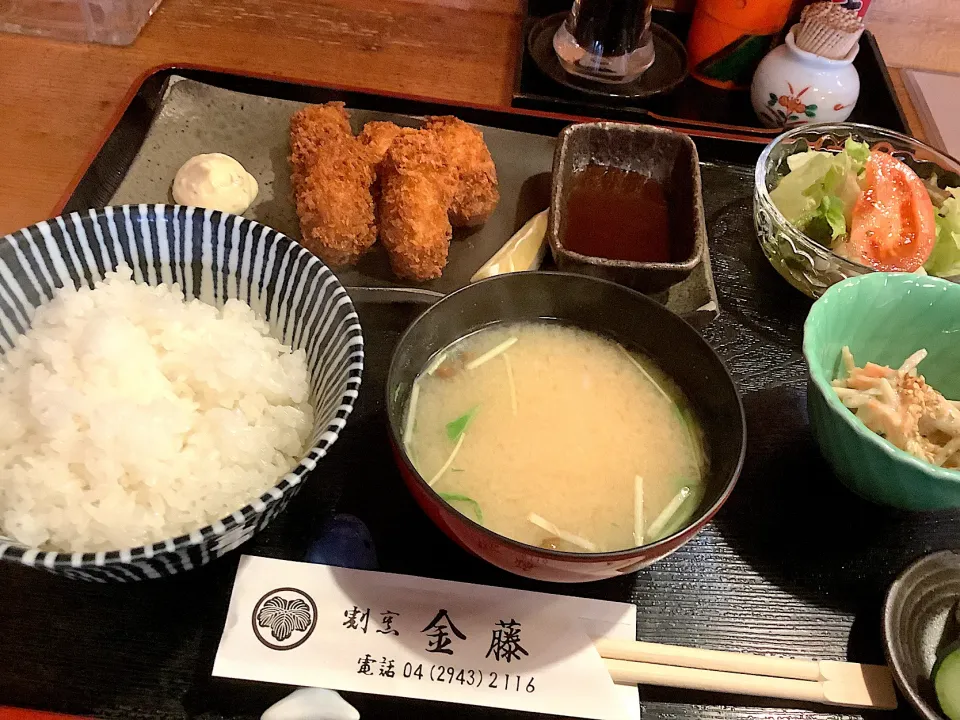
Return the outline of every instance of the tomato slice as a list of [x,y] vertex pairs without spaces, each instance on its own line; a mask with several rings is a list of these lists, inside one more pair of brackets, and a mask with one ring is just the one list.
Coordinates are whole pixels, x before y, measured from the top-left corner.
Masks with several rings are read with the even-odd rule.
[[910,167],[886,153],[873,150],[865,164],[864,179],[866,186],[853,208],[850,238],[843,248],[843,254],[850,259],[881,271],[913,271],[922,266],[932,251],[936,238],[936,229],[933,205],[923,183]]

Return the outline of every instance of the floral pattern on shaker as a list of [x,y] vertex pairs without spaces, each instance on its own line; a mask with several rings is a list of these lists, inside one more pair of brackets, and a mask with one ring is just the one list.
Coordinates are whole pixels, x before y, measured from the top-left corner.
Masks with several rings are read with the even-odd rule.
[[767,114],[776,124],[783,125],[793,122],[799,121],[804,117],[814,119],[817,113],[818,106],[814,104],[805,104],[801,98],[809,90],[810,85],[798,91],[794,90],[792,83],[787,82],[789,94],[780,95],[770,92],[767,104]]

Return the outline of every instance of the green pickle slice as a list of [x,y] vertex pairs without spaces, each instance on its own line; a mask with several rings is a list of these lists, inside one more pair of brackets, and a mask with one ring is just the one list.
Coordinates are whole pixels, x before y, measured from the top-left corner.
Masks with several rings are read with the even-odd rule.
[[958,642],[943,656],[934,669],[933,680],[938,700],[944,714],[951,720],[960,720],[960,642]]

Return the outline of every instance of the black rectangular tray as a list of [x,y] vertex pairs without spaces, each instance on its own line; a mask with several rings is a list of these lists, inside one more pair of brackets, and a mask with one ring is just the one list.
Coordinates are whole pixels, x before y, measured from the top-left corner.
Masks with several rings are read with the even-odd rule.
[[[960,513],[906,514],[873,506],[847,492],[832,475],[809,432],[805,409],[805,366],[800,352],[803,321],[811,303],[777,276],[757,245],[752,222],[752,163],[762,145],[696,137],[703,161],[704,206],[722,314],[702,332],[726,361],[745,399],[749,439],[745,468],[731,499],[698,538],[647,570],[608,581],[582,585],[553,585],[522,580],[468,555],[437,530],[412,501],[394,467],[386,437],[383,388],[391,351],[405,327],[423,308],[415,302],[357,302],[368,356],[359,401],[339,441],[290,508],[241,552],[297,560],[334,512],[354,513],[371,528],[382,569],[386,571],[636,603],[640,639],[710,648],[882,663],[879,611],[886,586],[907,563],[928,551],[960,546]],[[290,688],[212,678],[210,674],[239,554],[233,553],[208,566],[174,578],[129,585],[86,585],[8,564],[0,564],[0,704],[126,720],[255,719]],[[796,718],[817,719],[909,717],[909,710],[873,714],[710,693],[644,687],[638,692],[645,720]],[[533,132],[556,133],[565,119],[430,103],[181,69],[177,73],[243,90],[320,102],[340,97],[355,106],[414,114],[453,112],[468,120]],[[347,693],[364,718],[497,718],[513,716],[503,711]],[[164,77],[162,73],[145,82],[105,146],[104,153],[127,152],[143,132]],[[112,159],[100,153],[67,205],[76,210],[113,193],[96,183],[123,174],[123,153]]]
[[[599,117],[675,127],[710,129],[761,137],[769,139],[779,134],[780,130],[763,127],[753,112],[748,91],[727,91],[711,87],[689,77],[671,92],[629,102],[586,94],[566,87],[552,80],[539,69],[526,48],[527,37],[531,28],[540,18],[570,9],[570,0],[530,0],[521,35],[512,103],[514,107],[591,115]],[[909,128],[875,38],[867,30],[860,40],[860,50],[854,62],[861,79],[860,99],[849,121],[870,124],[909,134]],[[685,43],[690,24],[690,14],[655,9],[652,19]]]

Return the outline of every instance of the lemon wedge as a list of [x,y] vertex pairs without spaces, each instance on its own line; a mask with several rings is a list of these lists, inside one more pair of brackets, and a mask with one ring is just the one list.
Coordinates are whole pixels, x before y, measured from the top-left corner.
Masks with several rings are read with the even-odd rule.
[[546,237],[548,210],[544,210],[531,218],[472,276],[471,282],[505,273],[532,270],[538,268],[543,259],[546,248]]

